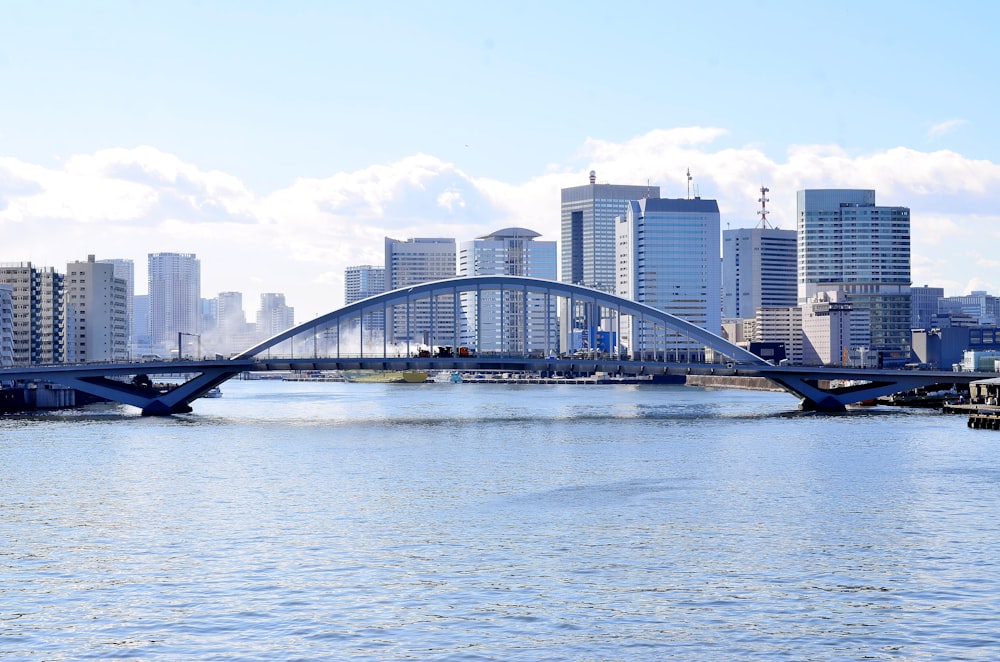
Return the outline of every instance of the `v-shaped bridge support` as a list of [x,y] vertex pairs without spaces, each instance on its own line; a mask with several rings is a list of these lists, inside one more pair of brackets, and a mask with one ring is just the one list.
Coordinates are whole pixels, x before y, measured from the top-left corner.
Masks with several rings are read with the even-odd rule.
[[813,374],[781,374],[770,373],[761,375],[801,398],[800,408],[809,411],[844,411],[848,405],[929,385],[927,377],[918,373],[901,372],[889,375],[884,373],[869,381],[849,381],[847,385],[820,387],[823,383],[837,382],[829,377],[820,378]]
[[102,375],[76,376],[69,374],[58,374],[58,382],[80,391],[103,398],[139,408],[144,416],[164,416],[192,411],[190,403],[212,389],[240,372],[241,370],[228,367],[202,367],[194,377],[178,385],[166,387],[154,385],[150,380],[134,380],[130,383],[111,379]]

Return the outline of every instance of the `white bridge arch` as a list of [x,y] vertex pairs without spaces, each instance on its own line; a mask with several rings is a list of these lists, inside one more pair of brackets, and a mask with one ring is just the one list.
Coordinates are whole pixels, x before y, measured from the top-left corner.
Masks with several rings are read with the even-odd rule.
[[[236,359],[247,359],[259,356],[286,342],[290,352],[302,356],[311,345],[313,354],[318,354],[317,335],[336,329],[336,354],[341,354],[341,332],[344,325],[356,321],[362,334],[365,316],[384,313],[385,327],[391,326],[390,312],[402,307],[405,311],[406,325],[410,324],[409,316],[419,301],[435,302],[431,305],[424,304],[430,317],[429,329],[438,331],[426,344],[457,347],[462,343],[463,335],[459,320],[469,313],[468,305],[477,305],[475,319],[483,319],[479,308],[484,292],[499,292],[502,301],[506,292],[516,297],[540,297],[544,302],[544,310],[550,311],[559,300],[568,305],[564,310],[575,310],[579,306],[590,306],[590,317],[597,319],[611,319],[619,325],[617,337],[620,343],[620,325],[626,317],[643,325],[642,334],[636,333],[630,351],[633,355],[665,353],[663,348],[656,346],[659,339],[682,337],[689,343],[697,343],[735,364],[765,365],[761,358],[696,325],[658,309],[611,294],[581,286],[523,276],[490,275],[453,278],[430,282],[386,292],[358,301],[296,326],[263,341],[232,357]],[[527,316],[522,305],[511,312],[518,319],[508,319],[508,313],[501,310],[500,328],[514,324],[527,328]],[[452,328],[442,332],[434,320],[435,310],[442,310],[450,301]],[[387,332],[383,337],[382,356],[388,356],[391,352]],[[407,354],[413,349],[415,344],[407,335]],[[545,337],[551,338],[556,329],[545,328]],[[657,327],[663,330],[662,336],[649,327]],[[464,301],[459,295],[474,295]],[[478,334],[473,344],[479,347]],[[546,321],[555,315],[545,315]],[[556,351],[556,346],[545,351]],[[329,346],[323,353],[328,356]]]

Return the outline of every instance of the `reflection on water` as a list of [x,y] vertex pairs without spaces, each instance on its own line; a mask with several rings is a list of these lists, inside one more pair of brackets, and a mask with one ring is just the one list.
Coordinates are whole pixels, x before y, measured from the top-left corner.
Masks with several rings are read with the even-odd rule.
[[986,658],[997,646],[1000,473],[994,433],[967,430],[964,420],[925,411],[868,409],[837,416],[799,413],[787,394],[640,386],[503,386],[229,382],[221,399],[197,401],[194,415],[146,419],[121,406],[0,419],[0,565],[0,655],[31,660],[98,658],[380,659],[838,659]]

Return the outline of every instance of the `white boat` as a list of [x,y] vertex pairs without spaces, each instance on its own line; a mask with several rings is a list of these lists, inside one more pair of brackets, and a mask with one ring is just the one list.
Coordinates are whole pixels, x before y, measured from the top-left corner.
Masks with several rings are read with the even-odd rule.
[[462,378],[461,373],[457,372],[440,371],[434,375],[432,380],[436,383],[462,383]]
[[218,398],[222,396],[221,388],[217,386],[210,389],[204,393],[201,397],[208,398]]

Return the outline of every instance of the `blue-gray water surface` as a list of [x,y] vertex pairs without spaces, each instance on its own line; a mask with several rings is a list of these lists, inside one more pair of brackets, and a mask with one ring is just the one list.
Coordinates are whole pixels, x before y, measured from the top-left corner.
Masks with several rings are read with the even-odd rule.
[[736,659],[986,659],[1000,656],[1000,433],[967,429],[964,418],[920,410],[872,408],[835,416],[798,413],[794,398],[778,393],[643,386],[396,385],[233,381],[219,399],[197,401],[193,415],[147,419],[120,405],[0,419],[0,657],[20,660],[121,659],[582,660]]

